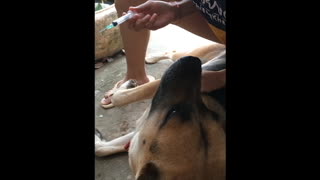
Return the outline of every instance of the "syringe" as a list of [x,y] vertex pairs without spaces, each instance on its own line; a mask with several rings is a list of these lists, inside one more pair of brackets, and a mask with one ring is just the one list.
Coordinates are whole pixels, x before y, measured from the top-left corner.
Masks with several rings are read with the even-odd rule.
[[106,31],[104,30],[110,29],[119,25],[130,19],[136,14],[138,13],[129,10],[127,14],[111,22],[113,23],[110,24],[100,31],[101,32]]

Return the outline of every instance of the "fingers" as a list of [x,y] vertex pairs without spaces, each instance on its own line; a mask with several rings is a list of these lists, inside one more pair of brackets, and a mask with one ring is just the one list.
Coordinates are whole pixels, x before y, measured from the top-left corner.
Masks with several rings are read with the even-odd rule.
[[[158,14],[154,13],[152,15],[148,14],[146,15],[142,13],[137,13],[139,14],[134,15],[134,17],[129,20],[128,23],[128,28],[135,31],[139,31],[143,29],[147,29],[154,30],[159,29],[154,26],[155,21],[157,20]],[[123,13],[122,15],[126,15],[128,13],[124,12]],[[130,10],[131,6],[129,9]]]
[[148,23],[146,23],[146,28],[154,30],[153,29],[153,25],[156,20],[156,19],[158,15],[155,13],[150,17],[150,19]]
[[142,14],[138,14],[134,16],[129,22],[128,28],[132,30],[139,31],[143,29],[152,27],[153,22],[155,21],[156,15],[152,15],[152,16],[148,14],[146,15]]
[[[129,29],[134,30],[135,30],[135,25],[137,20],[143,17],[143,14],[138,14],[134,15],[131,19],[127,21],[128,27]],[[125,12],[123,12],[122,16],[128,14]]]
[[147,27],[146,26],[146,25],[149,21],[151,17],[148,13],[146,16],[141,19],[139,19],[136,21],[135,28],[136,30],[140,30]]

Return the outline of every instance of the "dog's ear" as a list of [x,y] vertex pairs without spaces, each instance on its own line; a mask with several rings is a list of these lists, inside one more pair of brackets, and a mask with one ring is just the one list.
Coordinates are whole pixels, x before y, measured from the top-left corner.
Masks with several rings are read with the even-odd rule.
[[145,164],[142,169],[141,169],[137,178],[137,180],[160,180],[160,173],[158,168],[154,163],[150,162],[146,164]]

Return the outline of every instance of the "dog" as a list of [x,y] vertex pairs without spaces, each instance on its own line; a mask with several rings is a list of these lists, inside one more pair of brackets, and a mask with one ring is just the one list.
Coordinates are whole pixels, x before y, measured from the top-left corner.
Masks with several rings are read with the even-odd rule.
[[200,92],[201,82],[201,69],[218,70],[224,69],[225,54],[220,54],[215,61],[210,62],[203,66],[199,58],[191,56],[186,56],[181,58],[171,65],[164,74],[157,87],[151,103],[149,107],[137,121],[136,130],[126,135],[110,141],[104,141],[100,133],[96,130],[95,141],[95,152],[97,156],[105,156],[116,153],[128,151],[129,159],[129,164],[136,180],[141,180],[145,179],[156,180],[169,180],[174,179],[181,180],[225,180],[226,151],[225,124],[225,111],[223,106],[214,98]]
[[[225,45],[217,43],[211,43],[188,51],[184,51],[177,52],[175,51],[158,54],[152,54],[147,56],[145,60],[146,64],[152,64],[164,59],[170,59],[174,62],[185,56],[191,56],[198,57],[201,61],[203,70],[207,70],[216,71],[224,69],[225,64],[225,56],[226,52],[225,49]],[[112,106],[109,107],[128,105],[128,104],[146,99],[149,99],[153,97],[160,84],[160,79],[138,86],[136,86],[134,81],[128,81],[122,84],[119,89],[115,92],[111,98]]]

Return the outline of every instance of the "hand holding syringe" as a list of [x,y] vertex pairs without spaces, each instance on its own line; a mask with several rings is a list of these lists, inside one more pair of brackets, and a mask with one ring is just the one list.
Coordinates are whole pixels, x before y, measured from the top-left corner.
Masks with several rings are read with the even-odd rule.
[[118,19],[114,21],[109,25],[104,28],[101,32],[107,29],[110,29],[124,22],[129,20],[131,21],[128,26],[129,29],[137,31],[144,29],[155,30],[162,28],[180,18],[186,16],[188,11],[186,11],[181,14],[181,10],[180,6],[184,4],[189,7],[191,2],[192,8],[192,13],[194,10],[193,5],[191,1],[185,0],[187,1],[181,1],[181,5],[176,2],[154,1],[147,1],[139,6],[133,7],[129,7],[128,13]]
[[101,32],[106,31],[104,30],[110,29],[119,25],[130,19],[136,14],[138,13],[129,10],[128,13],[113,21],[112,22],[111,24],[110,24],[100,31]]

